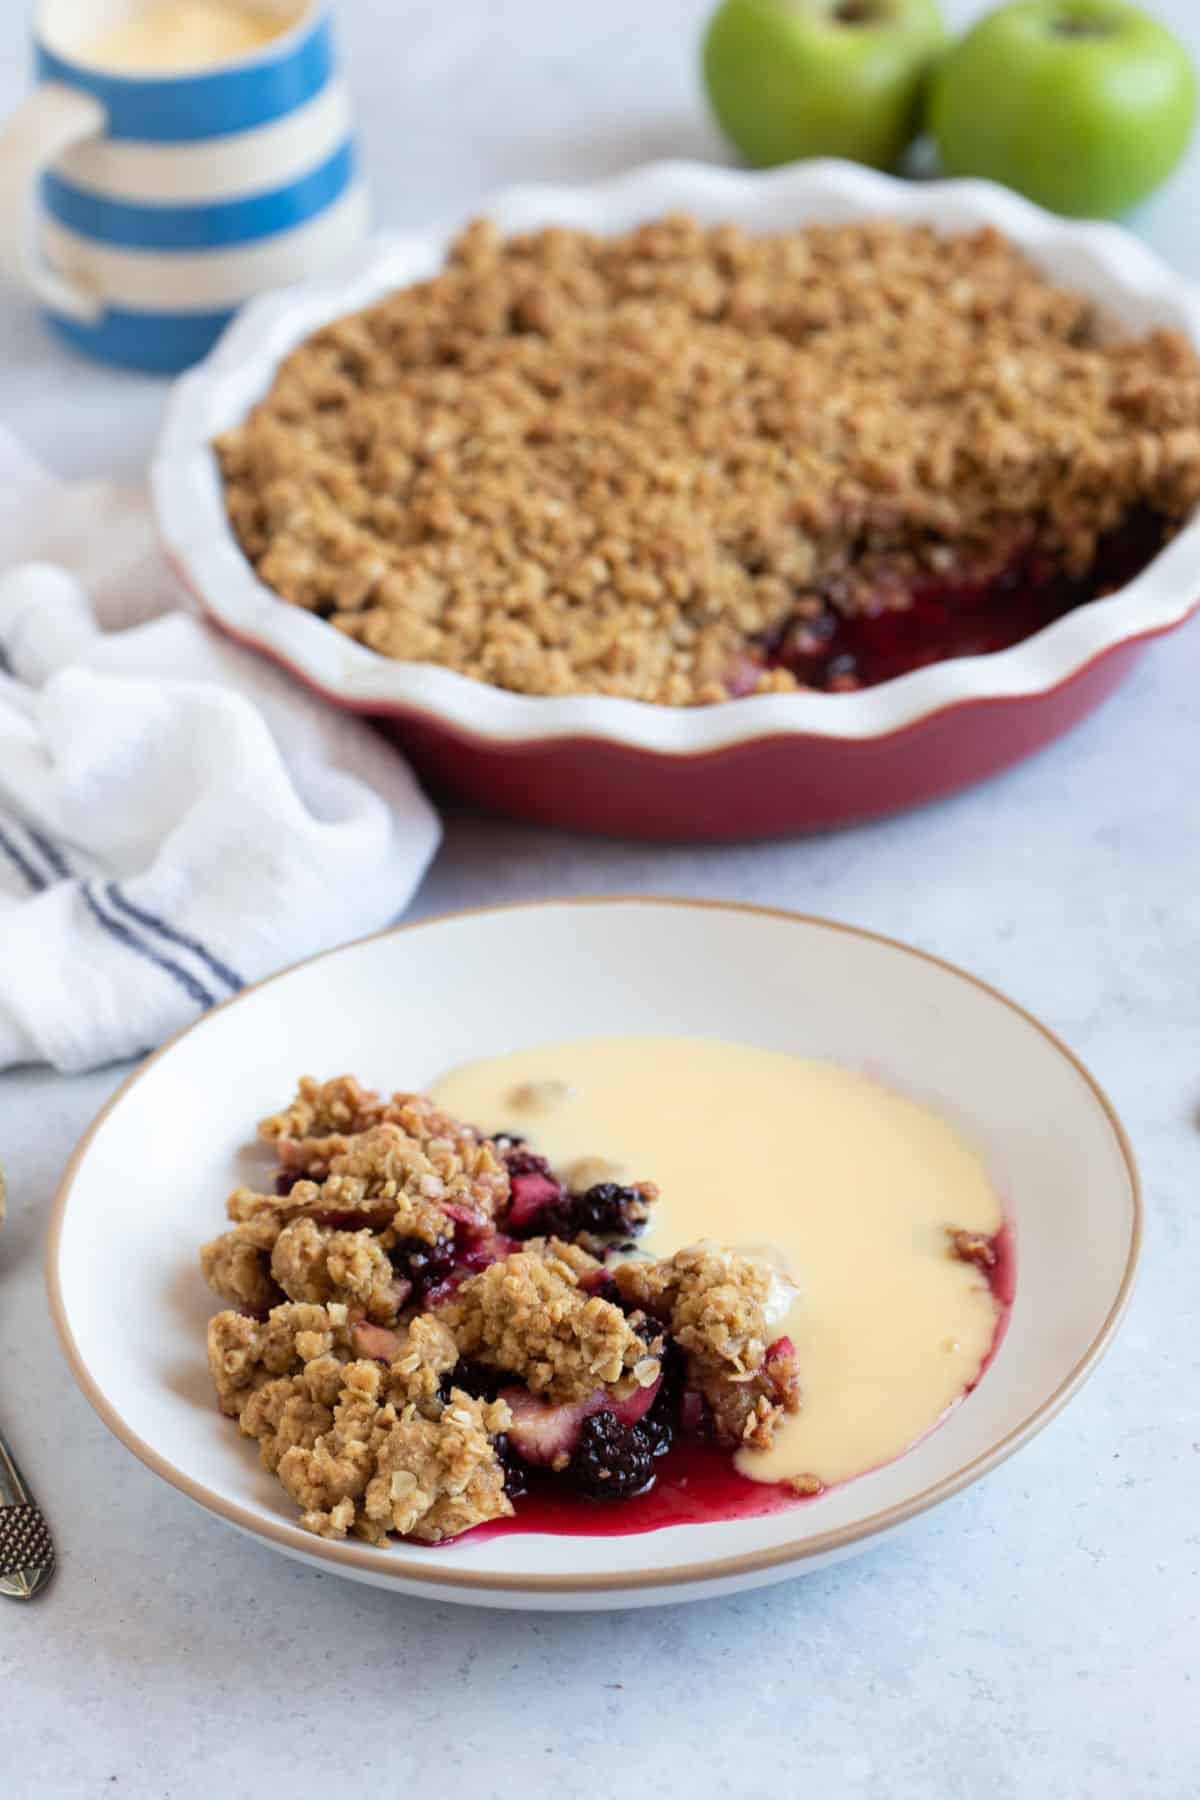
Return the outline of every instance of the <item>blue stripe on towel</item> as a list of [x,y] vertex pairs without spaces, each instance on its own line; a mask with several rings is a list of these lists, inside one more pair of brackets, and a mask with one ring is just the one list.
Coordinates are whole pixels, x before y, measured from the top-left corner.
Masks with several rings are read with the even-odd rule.
[[152,79],[114,75],[58,55],[39,45],[36,68],[40,81],[59,82],[94,95],[107,109],[110,138],[154,142],[194,142],[249,130],[274,122],[315,97],[329,81],[333,63],[330,28],[325,18],[299,39],[281,38],[273,53],[271,48],[242,65],[202,74]]
[[130,902],[121,892],[115,882],[109,882],[105,889],[106,898],[115,907],[144,927],[157,933],[167,941],[189,951],[203,962],[215,976],[235,992],[241,991],[245,984],[235,972],[213,955],[198,941]]
[[119,943],[142,957],[173,977],[195,1003],[202,1008],[210,1008],[215,1004],[214,997],[180,964],[159,954],[143,942],[119,920],[111,917],[101,909],[88,883],[80,882],[79,889],[88,911],[99,926]]
[[122,366],[158,374],[174,373],[207,356],[231,318],[233,309],[202,312],[164,313],[109,307],[96,324],[85,324],[54,313],[46,316],[56,334],[76,348]]
[[0,850],[18,870],[33,890],[40,893],[48,886],[48,882],[4,829],[0,827]]
[[72,872],[65,856],[58,845],[31,826],[26,825],[26,831],[28,836],[58,879],[70,879]]
[[216,249],[246,244],[304,224],[341,196],[354,176],[354,155],[349,139],[316,168],[277,187],[239,199],[210,204],[164,205],[116,201],[50,173],[43,180],[44,201],[49,214],[64,226],[98,243],[137,250],[178,252]]

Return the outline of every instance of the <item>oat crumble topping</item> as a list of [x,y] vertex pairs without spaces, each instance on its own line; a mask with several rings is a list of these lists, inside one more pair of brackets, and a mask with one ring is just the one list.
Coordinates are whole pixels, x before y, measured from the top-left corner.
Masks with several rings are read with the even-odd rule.
[[[413,1136],[398,1122],[371,1123],[357,1136],[306,1140],[322,1144],[320,1178],[305,1175],[281,1193],[265,1194],[244,1187],[236,1189],[227,1202],[228,1217],[242,1224],[252,1224],[264,1234],[300,1218],[360,1224],[376,1230],[392,1226],[398,1235],[422,1237],[432,1243],[453,1229],[453,1218],[444,1210],[448,1205],[467,1210],[482,1222],[493,1217],[508,1195],[508,1175],[492,1146],[476,1137]],[[415,1111],[407,1101],[404,1108],[420,1127],[428,1127],[429,1115]],[[304,1140],[284,1138],[279,1141],[293,1145]]]
[[[882,220],[758,236],[671,215],[611,239],[555,228],[502,241],[485,219],[461,233],[442,272],[324,328],[285,359],[266,398],[217,444],[230,523],[264,583],[383,656],[438,663],[497,686],[532,694],[606,693],[680,706],[800,686],[800,676],[762,653],[780,633],[907,605],[915,578],[957,567],[997,572],[1023,544],[1081,575],[1105,535],[1137,508],[1153,509],[1168,536],[1200,499],[1200,359],[1178,331],[1114,340],[1083,296],[1054,287],[994,228],[956,236]],[[271,1129],[292,1139],[363,1128],[375,1099],[345,1082],[308,1086]]]
[[265,1322],[234,1311],[222,1311],[210,1321],[208,1329],[208,1360],[222,1411],[237,1416],[250,1392],[274,1376],[299,1373],[306,1364],[331,1357],[337,1351],[349,1353],[350,1337],[345,1308],[336,1313],[322,1305],[288,1302],[273,1308]]
[[280,1298],[280,1290],[271,1273],[270,1257],[278,1235],[277,1221],[270,1217],[260,1217],[246,1222],[203,1245],[200,1253],[201,1269],[205,1279],[218,1296],[232,1305],[255,1311],[269,1310]]
[[580,1282],[586,1277],[595,1275],[603,1266],[602,1260],[577,1242],[566,1242],[552,1235],[548,1238],[532,1238],[523,1241],[522,1249],[525,1254],[541,1257],[552,1265],[556,1265],[565,1279]]
[[442,1399],[441,1380],[460,1360],[453,1334],[434,1316],[418,1316],[397,1340],[395,1358],[387,1368],[375,1360],[342,1360],[333,1348],[347,1349],[345,1333],[321,1308],[280,1307],[263,1326],[232,1314],[220,1314],[210,1327],[210,1357],[219,1386],[225,1380],[229,1411],[236,1410],[242,1432],[259,1442],[262,1459],[302,1510],[302,1524],[319,1535],[344,1539],[350,1532],[375,1543],[393,1529],[431,1543],[512,1511],[494,1441],[511,1421],[503,1402],[482,1403],[455,1387]]
[[695,1245],[651,1266],[633,1263],[619,1266],[613,1275],[621,1295],[667,1326],[672,1339],[687,1353],[688,1384],[702,1394],[710,1407],[717,1441],[731,1447],[768,1448],[783,1414],[799,1411],[801,1396],[794,1354],[789,1343],[782,1353],[769,1357],[772,1336],[763,1309],[771,1287],[771,1272],[765,1263]]
[[387,1325],[395,1321],[411,1290],[408,1284],[398,1279],[387,1253],[386,1236],[377,1236],[367,1229],[354,1232],[320,1226],[309,1218],[297,1218],[282,1229],[271,1255],[271,1272],[277,1284],[292,1301],[360,1303],[369,1322]]
[[610,1388],[614,1399],[624,1399],[638,1387],[648,1387],[659,1378],[660,1364],[618,1306],[580,1290],[576,1268],[547,1248],[545,1255],[520,1252],[492,1265],[465,1283],[444,1313],[465,1356],[519,1376],[532,1391],[558,1403],[584,1399],[602,1386]]
[[284,1138],[301,1140],[335,1133],[350,1134],[361,1132],[379,1121],[381,1111],[378,1094],[363,1089],[353,1076],[341,1076],[322,1083],[305,1075],[299,1081],[297,1094],[287,1108],[262,1120],[259,1126],[259,1136],[262,1141],[273,1144]]

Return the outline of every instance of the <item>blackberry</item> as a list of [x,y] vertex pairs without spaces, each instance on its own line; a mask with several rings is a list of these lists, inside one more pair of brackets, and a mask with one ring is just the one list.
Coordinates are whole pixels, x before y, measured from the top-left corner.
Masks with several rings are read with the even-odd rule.
[[662,1371],[660,1387],[652,1406],[639,1422],[638,1428],[644,1435],[654,1457],[662,1456],[672,1447],[679,1424],[679,1411],[686,1373],[686,1358],[673,1340],[667,1339],[658,1352]]
[[400,1239],[388,1252],[389,1258],[398,1275],[412,1282],[414,1298],[419,1301],[426,1292],[448,1276],[454,1267],[455,1255],[452,1240],[440,1236],[434,1244],[419,1238]]
[[[553,1179],[552,1171],[546,1158],[520,1147],[524,1143],[523,1139],[507,1138],[501,1141],[504,1161],[510,1177],[528,1174],[539,1174]],[[515,1146],[510,1149],[509,1144]]]
[[558,1238],[569,1242],[577,1236],[580,1228],[575,1224],[570,1196],[564,1194],[559,1200],[549,1203],[542,1209],[532,1235]]
[[654,1480],[654,1451],[649,1437],[640,1425],[623,1426],[612,1412],[605,1410],[592,1415],[584,1421],[576,1448],[565,1473],[574,1486],[589,1497],[605,1500],[625,1499],[646,1489]]
[[513,1448],[506,1434],[500,1433],[493,1440],[495,1452],[503,1470],[505,1490],[510,1500],[514,1500],[527,1493],[529,1484],[527,1466]]
[[601,1236],[616,1236],[632,1239],[644,1228],[644,1201],[637,1189],[610,1182],[601,1182],[570,1198],[571,1225],[574,1234],[589,1232]]
[[664,1340],[659,1356],[662,1375],[662,1382],[656,1401],[656,1408],[669,1402],[672,1411],[676,1408],[686,1384],[687,1362],[685,1353],[675,1341],[668,1336]]
[[[644,1228],[644,1220],[631,1216],[631,1208],[645,1206],[636,1190],[602,1182],[581,1195],[560,1194],[544,1203],[520,1221],[516,1234],[524,1236],[556,1236],[565,1240],[574,1240],[585,1234],[608,1238],[616,1236],[627,1239]],[[541,1170],[519,1171],[540,1174]]]
[[673,1409],[661,1407],[657,1399],[655,1404],[639,1423],[636,1429],[644,1438],[653,1458],[657,1458],[667,1453],[672,1446],[674,1438]]
[[464,1358],[442,1380],[443,1397],[447,1397],[450,1390],[457,1387],[473,1398],[489,1401],[494,1400],[503,1387],[512,1385],[513,1378],[510,1374]]
[[679,1427],[679,1411],[686,1375],[686,1359],[682,1351],[670,1338],[665,1338],[657,1351],[662,1373],[658,1392],[650,1409],[640,1422],[653,1442],[655,1455],[661,1455],[671,1448]]
[[[629,1308],[623,1298],[614,1279],[608,1275],[602,1275],[602,1279],[590,1281],[586,1278],[580,1283],[590,1298],[599,1298],[617,1307],[623,1312],[627,1312]],[[601,1270],[595,1273],[601,1275]]]

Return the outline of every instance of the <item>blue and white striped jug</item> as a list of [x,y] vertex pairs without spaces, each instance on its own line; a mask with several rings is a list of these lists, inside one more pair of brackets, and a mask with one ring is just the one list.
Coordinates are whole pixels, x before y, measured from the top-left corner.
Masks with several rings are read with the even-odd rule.
[[293,282],[338,259],[363,236],[366,198],[356,176],[348,101],[337,71],[328,8],[316,0],[173,0],[170,13],[187,25],[190,2],[211,22],[224,6],[258,21],[260,41],[248,52],[179,73],[147,66],[118,69],[97,57],[92,47],[141,25],[172,28],[161,0],[42,0],[34,30],[38,86],[0,137],[0,261],[40,297],[53,327],[74,345],[102,359],[142,369],[173,373],[205,355],[236,308],[252,295]]

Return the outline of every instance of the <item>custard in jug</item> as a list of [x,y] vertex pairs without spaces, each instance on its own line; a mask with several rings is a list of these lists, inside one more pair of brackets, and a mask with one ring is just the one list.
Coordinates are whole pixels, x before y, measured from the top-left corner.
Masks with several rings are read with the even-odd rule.
[[132,7],[126,16],[83,45],[80,56],[90,64],[117,73],[136,75],[172,75],[194,72],[249,55],[291,29],[298,15],[296,8],[257,7],[232,0],[153,0],[152,4]]

